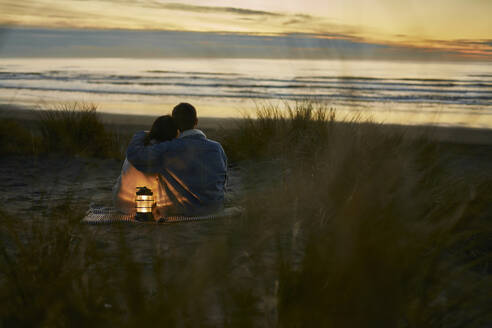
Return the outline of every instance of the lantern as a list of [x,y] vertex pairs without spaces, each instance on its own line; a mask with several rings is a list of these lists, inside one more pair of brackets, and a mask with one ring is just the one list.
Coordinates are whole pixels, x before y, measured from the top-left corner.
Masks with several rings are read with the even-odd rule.
[[154,219],[153,216],[152,211],[155,205],[154,201],[153,192],[145,186],[143,187],[137,187],[136,198],[136,214],[135,219],[138,221],[149,221]]

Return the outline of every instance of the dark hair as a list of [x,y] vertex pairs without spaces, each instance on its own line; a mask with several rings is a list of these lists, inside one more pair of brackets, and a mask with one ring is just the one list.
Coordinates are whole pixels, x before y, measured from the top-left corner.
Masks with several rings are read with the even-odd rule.
[[147,144],[152,140],[156,140],[157,142],[161,142],[170,140],[174,139],[177,135],[177,127],[173,119],[170,115],[165,115],[157,118],[153,123],[150,131],[144,143]]
[[187,103],[181,103],[174,107],[172,112],[172,116],[179,130],[182,131],[193,129],[197,122],[197,115],[196,110],[191,104]]

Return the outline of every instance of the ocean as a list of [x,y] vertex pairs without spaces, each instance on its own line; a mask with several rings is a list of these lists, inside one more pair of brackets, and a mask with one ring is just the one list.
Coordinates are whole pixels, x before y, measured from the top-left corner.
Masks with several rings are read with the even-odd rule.
[[101,112],[147,115],[160,115],[169,113],[174,105],[180,102],[193,103],[202,117],[240,117],[246,115],[254,115],[255,108],[264,104],[280,104],[311,100],[324,103],[337,110],[338,117],[350,118],[355,112],[379,122],[403,124],[427,124],[492,128],[492,65],[483,63],[406,62],[384,61],[238,59],[173,59],[49,58],[10,59],[2,58],[0,62],[0,103],[46,109],[61,103],[81,102],[96,103]]

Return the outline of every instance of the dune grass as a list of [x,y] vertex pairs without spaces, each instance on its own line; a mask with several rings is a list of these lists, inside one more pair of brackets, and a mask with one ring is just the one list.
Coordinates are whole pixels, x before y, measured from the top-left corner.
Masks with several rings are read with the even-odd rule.
[[35,154],[39,146],[39,141],[28,129],[18,122],[12,119],[0,119],[0,155],[7,155],[30,154]]
[[[222,142],[230,158],[241,163],[245,187],[243,205],[246,211],[241,218],[213,223],[205,241],[163,249],[151,231],[125,227],[108,229],[101,240],[94,236],[95,227],[85,227],[78,223],[83,214],[78,205],[69,202],[25,223],[11,214],[2,212],[0,271],[0,326],[133,326],[316,327],[486,327],[492,323],[488,301],[490,289],[491,181],[475,180],[448,170],[439,145],[424,139],[407,139],[402,132],[389,134],[381,125],[356,119],[337,122],[334,111],[313,103],[301,103],[291,108],[262,107],[256,119],[246,119],[231,133],[224,132]],[[190,240],[204,237],[195,233],[189,236]],[[149,255],[150,261],[142,260],[141,253]],[[136,241],[135,234],[147,236]]]
[[[274,158],[281,154],[287,154],[296,156],[298,152],[315,155],[320,147],[324,147],[324,143],[330,132],[330,127],[335,124],[336,114],[333,109],[328,109],[325,105],[312,102],[299,102],[292,107],[287,104],[283,107],[270,105],[258,106],[255,118],[245,117],[238,125],[237,129],[223,130],[221,141],[229,157],[233,160],[244,160]],[[296,151],[292,151],[292,146],[297,147]]]
[[37,119],[34,127],[29,128],[14,120],[10,119],[0,120],[0,154],[18,154],[37,155],[51,153],[73,156],[80,156],[102,158],[122,158],[128,138],[109,130],[103,123],[97,113],[97,106],[93,104],[79,103],[60,104],[54,108],[37,111]]
[[58,108],[50,110],[44,110],[39,112],[39,127],[41,134],[41,142],[44,152],[55,152],[72,155],[78,154],[87,156],[103,158],[114,157],[121,157],[121,152],[118,137],[113,133],[108,131],[97,115],[97,106],[92,104],[74,103],[73,104],[63,105]]

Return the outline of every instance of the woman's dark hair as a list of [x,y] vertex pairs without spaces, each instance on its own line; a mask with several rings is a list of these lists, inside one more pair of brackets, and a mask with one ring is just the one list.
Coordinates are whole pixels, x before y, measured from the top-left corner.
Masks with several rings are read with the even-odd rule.
[[178,131],[177,127],[173,119],[170,115],[165,115],[157,118],[153,123],[150,131],[145,141],[146,146],[151,140],[155,140],[158,142],[168,141],[176,138]]

